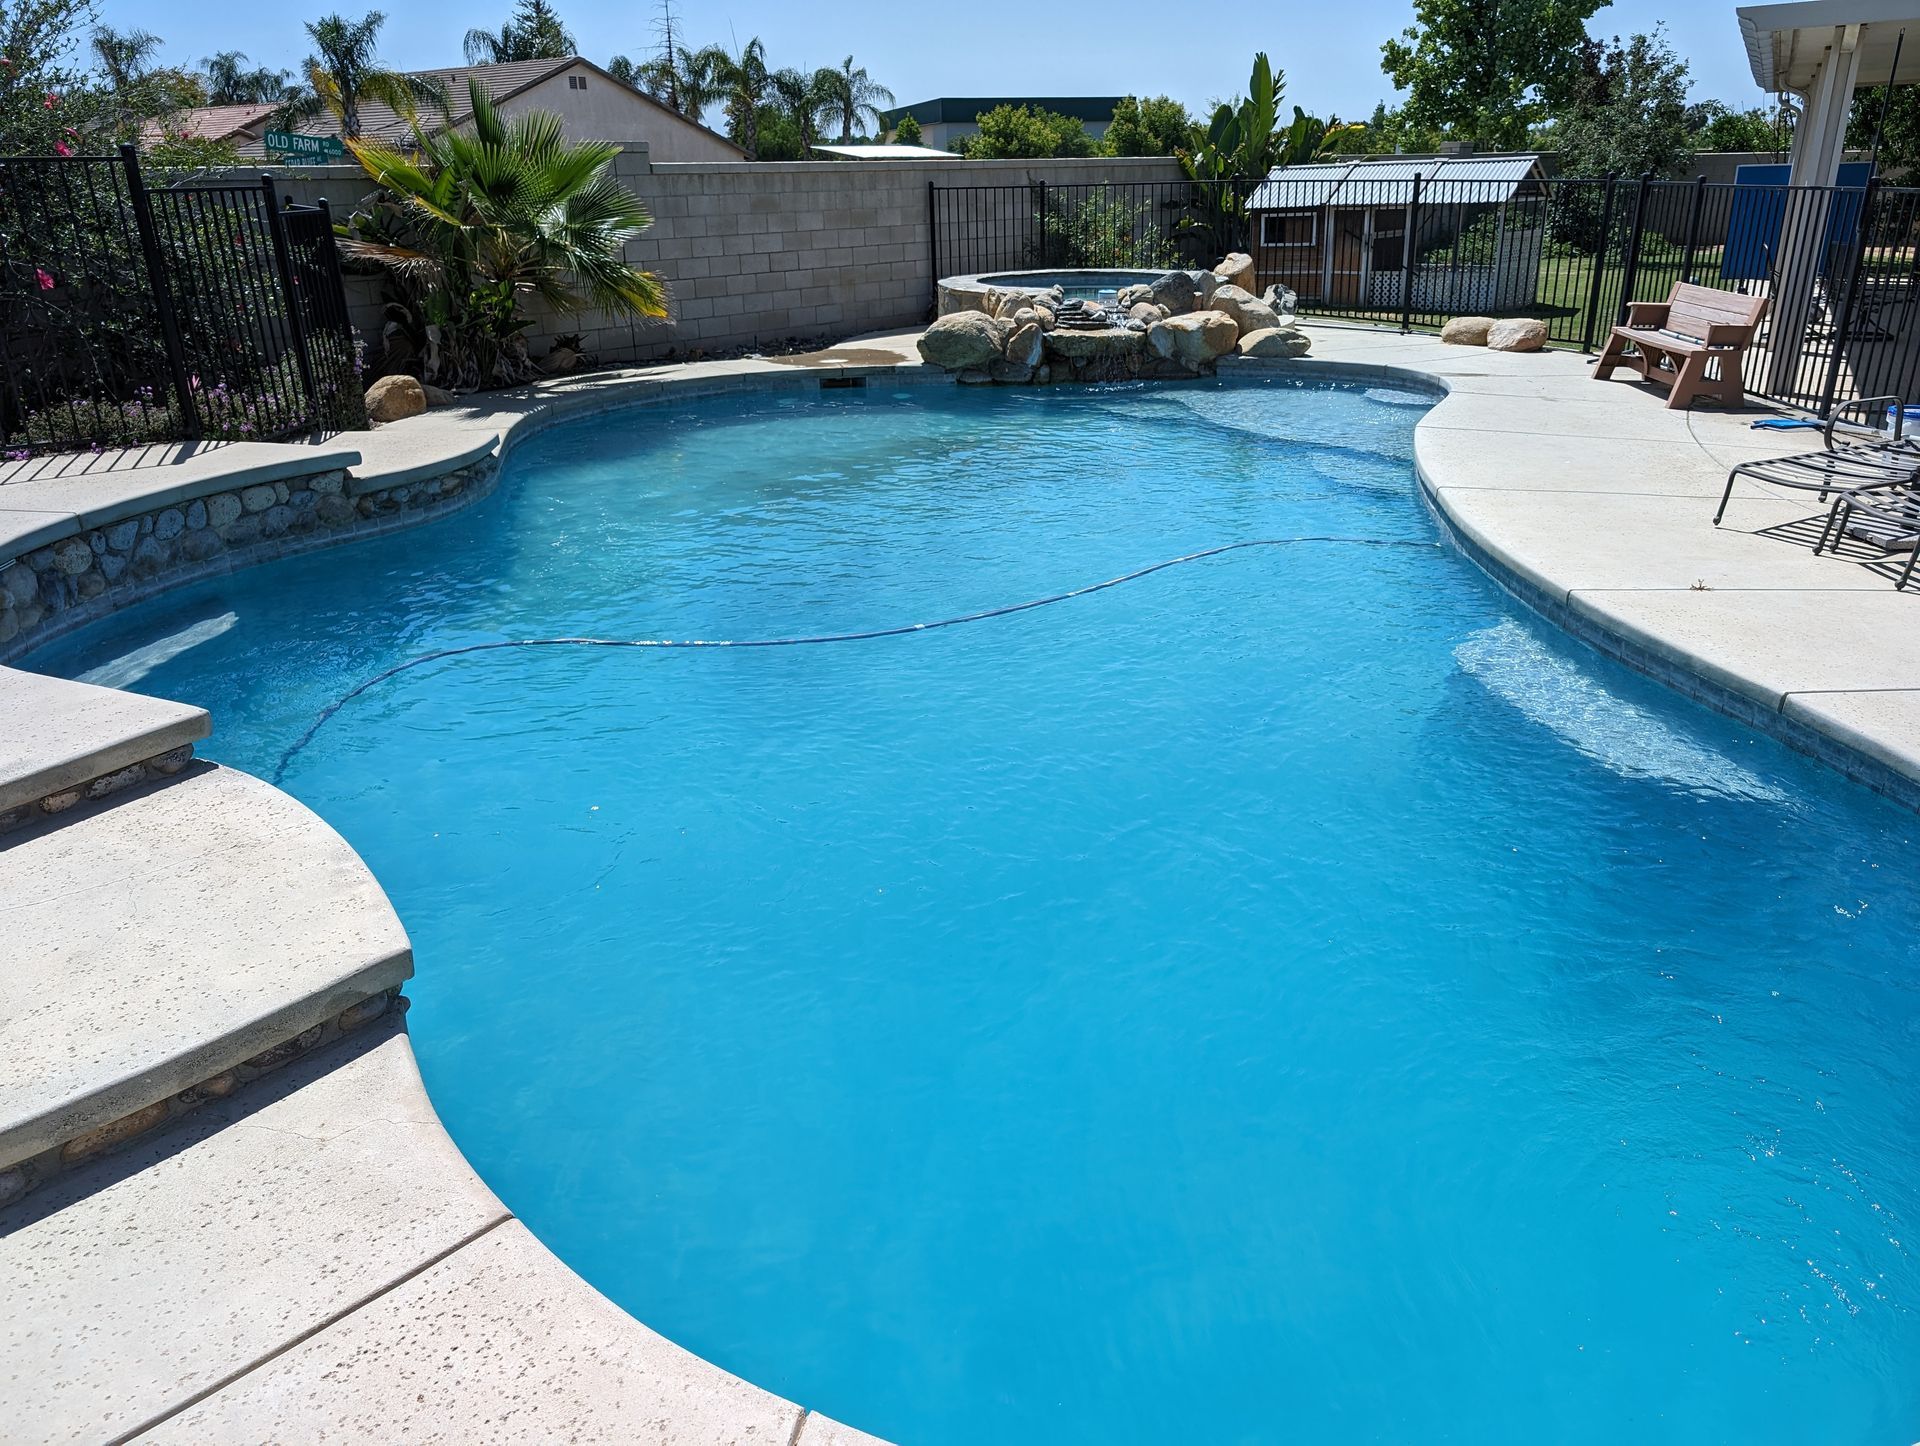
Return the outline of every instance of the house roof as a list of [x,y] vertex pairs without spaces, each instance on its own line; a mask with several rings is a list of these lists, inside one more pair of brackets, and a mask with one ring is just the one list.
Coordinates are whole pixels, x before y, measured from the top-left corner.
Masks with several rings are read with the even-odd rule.
[[[468,80],[477,79],[496,103],[504,102],[568,70],[583,66],[610,85],[618,86],[678,124],[699,129],[744,157],[745,151],[730,140],[682,116],[653,97],[623,81],[592,62],[576,55],[568,57],[504,63],[495,65],[460,66],[410,72],[414,77],[443,85],[449,97],[452,126],[456,127],[471,119]],[[376,102],[361,103],[361,136],[391,143],[409,141],[413,132],[410,124],[389,107]],[[304,122],[299,129],[305,134],[336,135],[340,129],[333,115],[324,112]]]
[[1444,182],[1443,198],[1450,203],[1485,204],[1509,201],[1529,182],[1541,178],[1538,154],[1523,154],[1451,157],[1421,156],[1358,157],[1275,168],[1251,196],[1251,210],[1318,209],[1331,205],[1354,206],[1407,205],[1411,200],[1415,175],[1425,183]]
[[159,119],[149,120],[143,125],[141,139],[150,145],[166,134],[210,141],[227,141],[243,135],[249,138],[265,128],[265,123],[277,107],[272,102],[197,107]]
[[810,148],[817,152],[849,159],[899,161],[958,160],[962,158],[952,152],[927,147],[902,144],[877,144],[865,145],[815,144]]
[[883,111],[882,115],[890,129],[909,113],[923,125],[948,123],[973,124],[980,114],[1000,106],[1023,106],[1051,111],[1086,122],[1110,122],[1122,97],[1017,97],[944,97]]

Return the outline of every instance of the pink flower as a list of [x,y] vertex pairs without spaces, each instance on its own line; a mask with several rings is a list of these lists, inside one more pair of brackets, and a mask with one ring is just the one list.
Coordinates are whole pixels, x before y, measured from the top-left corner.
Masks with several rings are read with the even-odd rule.
[[53,92],[46,92],[43,102],[43,109],[50,110],[54,109],[59,101],[59,97],[57,93]]
[[41,290],[46,291],[53,289],[55,284],[55,278],[44,269],[36,268],[36,279]]
[[54,147],[56,154],[62,157],[70,157],[73,153],[71,148],[63,141],[57,141]]

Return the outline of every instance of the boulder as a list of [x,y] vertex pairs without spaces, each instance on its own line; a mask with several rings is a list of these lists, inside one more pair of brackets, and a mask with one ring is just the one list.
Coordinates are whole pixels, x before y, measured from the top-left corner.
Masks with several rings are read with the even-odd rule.
[[1237,347],[1239,354],[1244,357],[1267,359],[1289,359],[1304,355],[1310,350],[1311,342],[1309,337],[1297,327],[1285,326],[1256,331],[1240,336]]
[[459,399],[454,393],[433,385],[423,385],[422,389],[429,408],[437,408],[455,405]]
[[1124,310],[1130,310],[1135,304],[1151,299],[1151,288],[1145,284],[1133,284],[1120,289],[1117,294],[1117,303]]
[[1165,314],[1160,307],[1147,300],[1142,300],[1133,304],[1128,311],[1129,320],[1137,320],[1149,325],[1158,320],[1162,319]]
[[989,363],[987,370],[989,377],[997,383],[1017,384],[1027,382],[1031,377],[1033,368],[1002,357]]
[[1003,296],[995,313],[1000,318],[1012,320],[1016,318],[1019,312],[1032,307],[1034,299],[1030,293],[1010,293]]
[[1170,271],[1150,284],[1149,299],[1156,305],[1164,308],[1167,315],[1185,314],[1196,310],[1196,292],[1190,275],[1183,271]]
[[1234,348],[1239,335],[1238,328],[1232,317],[1221,311],[1209,310],[1164,319],[1150,328],[1146,334],[1149,347],[1159,356],[1177,361],[1189,370],[1197,371]]
[[1233,319],[1240,335],[1279,328],[1283,324],[1278,312],[1237,284],[1224,284],[1216,289],[1211,309],[1224,313]]
[[1212,298],[1217,288],[1221,284],[1220,279],[1213,271],[1197,270],[1188,273],[1193,281],[1197,296],[1198,308],[1202,310],[1211,309]]
[[1444,343],[1453,345],[1484,346],[1488,344],[1489,333],[1494,324],[1493,318],[1479,316],[1459,316],[1448,320],[1441,329],[1440,340]]
[[1043,330],[1049,330],[1054,326],[1056,318],[1056,307],[1047,304],[1044,298],[1035,303],[1034,308],[1039,324]]
[[1253,260],[1247,253],[1231,253],[1213,268],[1213,273],[1224,282],[1242,287],[1250,294],[1255,283],[1255,272]]
[[918,350],[925,361],[952,371],[983,367],[1001,354],[1007,325],[978,312],[964,311],[940,317],[930,325],[918,341]]
[[1491,350],[1511,352],[1532,352],[1540,350],[1547,340],[1547,328],[1544,322],[1531,318],[1514,318],[1494,322],[1489,330],[1486,344]]
[[1044,334],[1036,322],[1030,322],[1018,327],[1009,338],[1005,346],[1005,361],[1020,368],[1029,369],[1039,364],[1043,356]]
[[370,420],[380,423],[389,423],[424,413],[429,404],[421,383],[414,377],[402,374],[380,377],[366,390],[365,403]]
[[1260,299],[1275,311],[1284,321],[1295,316],[1297,309],[1297,294],[1292,290],[1281,283],[1270,284]]

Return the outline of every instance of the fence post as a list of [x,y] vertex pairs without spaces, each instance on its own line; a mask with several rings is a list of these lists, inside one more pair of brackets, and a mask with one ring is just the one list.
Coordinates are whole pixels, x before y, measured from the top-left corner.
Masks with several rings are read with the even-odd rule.
[[1415,242],[1421,205],[1423,178],[1417,170],[1412,178],[1412,191],[1403,234],[1403,277],[1401,303],[1401,330],[1403,334],[1410,333],[1413,301],[1415,254]]
[[[1880,179],[1870,175],[1862,199],[1857,223],[1858,240],[1850,260],[1843,304],[1823,387],[1819,415],[1824,418],[1831,417],[1837,389],[1840,370],[1850,338],[1856,308],[1861,289],[1860,282],[1869,240],[1872,211],[1877,198]],[[1836,198],[1842,193],[1836,190]]]
[[275,195],[273,176],[263,173],[260,179],[267,216],[273,254],[282,289],[289,330],[297,367],[310,412],[319,404],[308,348],[306,330],[301,312],[301,299],[292,267],[284,216]]
[[1654,174],[1650,169],[1641,176],[1636,191],[1632,223],[1624,261],[1623,281],[1616,312],[1616,324],[1625,324],[1637,276],[1645,222],[1646,204]]
[[1581,342],[1582,352],[1593,353],[1602,286],[1610,242],[1617,176],[1611,173],[1605,177],[1603,208]]
[[1692,206],[1690,211],[1681,277],[1683,283],[1693,284],[1693,268],[1696,257],[1700,224],[1703,216],[1707,177],[1704,172],[1696,177]]
[[940,256],[936,183],[930,179],[927,183],[927,213],[929,245],[931,309],[936,317],[938,313],[938,290],[940,275]]
[[202,437],[202,424],[192,386],[164,259],[161,252],[149,196],[143,184],[136,147],[129,143],[118,148],[129,186],[129,196],[162,335],[172,387],[178,403],[184,436],[191,441]]

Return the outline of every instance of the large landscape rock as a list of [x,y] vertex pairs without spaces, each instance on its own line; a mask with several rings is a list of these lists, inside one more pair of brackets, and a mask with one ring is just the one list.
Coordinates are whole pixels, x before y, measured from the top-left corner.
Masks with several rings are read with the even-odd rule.
[[1218,287],[1213,298],[1212,309],[1230,316],[1235,322],[1238,335],[1279,328],[1283,321],[1274,309],[1238,285],[1229,283]]
[[1246,253],[1232,252],[1213,268],[1213,273],[1226,283],[1239,286],[1251,294],[1256,283],[1253,259]]
[[1231,317],[1221,311],[1209,310],[1165,319],[1151,327],[1146,334],[1147,345],[1159,356],[1176,361],[1189,370],[1199,370],[1234,348],[1238,339],[1238,327]]
[[1002,355],[1002,345],[1011,328],[1010,323],[999,321],[980,312],[967,311],[952,313],[937,319],[919,339],[918,348],[925,362],[953,371],[983,367]]
[[1204,310],[1211,309],[1212,298],[1222,279],[1210,270],[1197,270],[1188,273],[1193,280],[1197,298],[1197,309]]
[[393,375],[379,378],[366,391],[365,404],[370,419],[378,423],[389,423],[424,413],[428,406],[426,394],[419,380],[409,375]]
[[1547,328],[1544,322],[1531,318],[1514,318],[1494,322],[1489,330],[1486,344],[1491,350],[1511,352],[1532,352],[1540,350],[1547,341]]
[[1280,283],[1270,284],[1260,299],[1277,313],[1284,322],[1295,316],[1297,309],[1297,294],[1290,288]]
[[1019,326],[1008,339],[1005,349],[1005,358],[1011,365],[1029,369],[1039,364],[1043,355],[1044,333],[1036,321]]
[[1183,271],[1172,271],[1150,283],[1148,298],[1156,305],[1164,308],[1168,316],[1185,314],[1196,310],[1196,291],[1190,274]]
[[1489,333],[1494,324],[1493,318],[1479,316],[1460,316],[1448,320],[1441,329],[1440,340],[1444,343],[1454,345],[1484,346],[1488,344]]
[[1239,338],[1237,349],[1241,356],[1264,359],[1289,359],[1307,354],[1311,345],[1310,338],[1297,327],[1285,326],[1246,333]]

